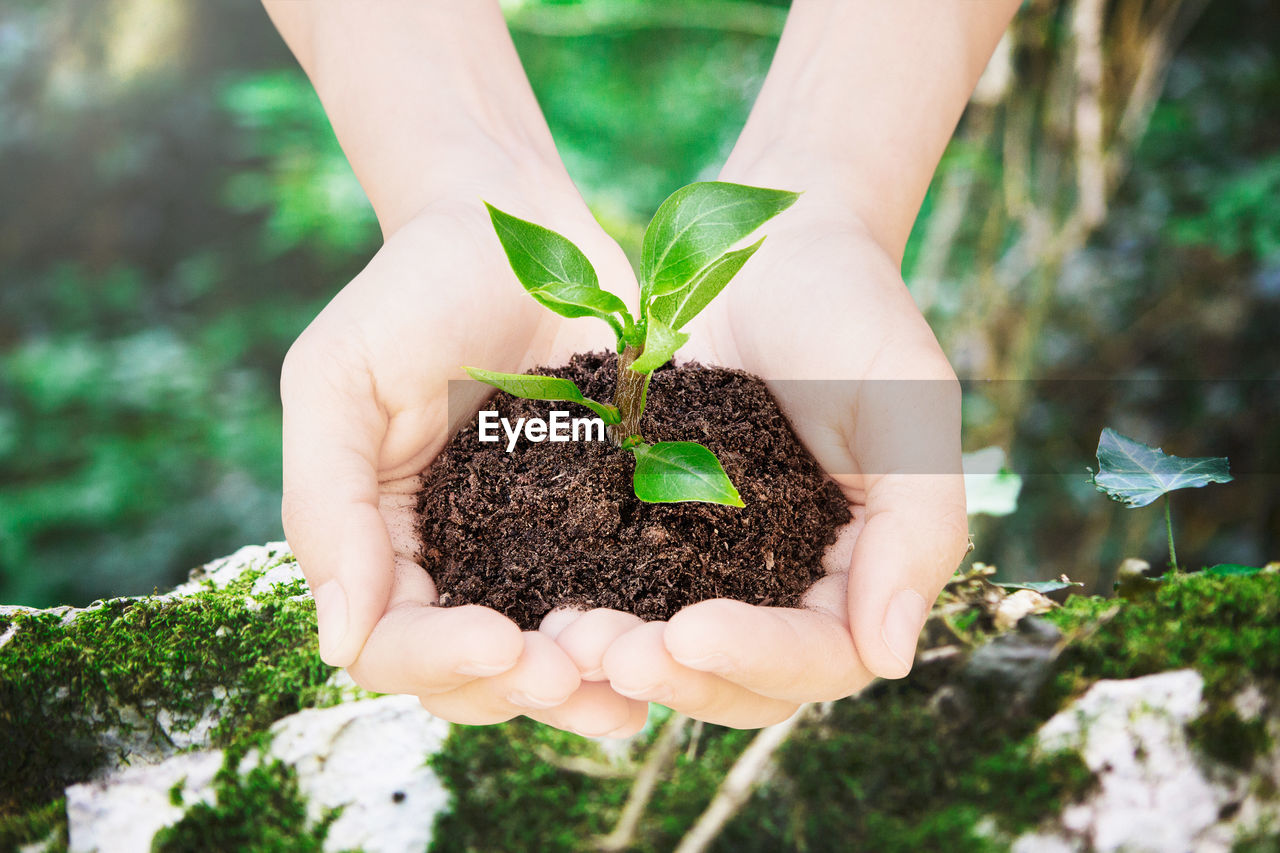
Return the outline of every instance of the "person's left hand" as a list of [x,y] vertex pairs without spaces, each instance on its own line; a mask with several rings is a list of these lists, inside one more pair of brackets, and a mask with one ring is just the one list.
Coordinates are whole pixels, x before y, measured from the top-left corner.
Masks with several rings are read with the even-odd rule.
[[759,727],[784,720],[802,703],[850,696],[876,676],[895,678],[908,674],[929,607],[967,550],[967,520],[960,464],[960,392],[953,371],[906,289],[895,263],[855,218],[811,191],[767,227],[768,240],[714,303],[690,325],[689,358],[746,370],[764,378],[804,444],[847,496],[853,519],[823,560],[829,574],[809,590],[800,608],[760,607],[723,599],[701,602],[681,610],[667,623],[651,621],[621,635],[607,650],[602,666],[615,690],[632,698],[655,701],[695,718],[735,727]]

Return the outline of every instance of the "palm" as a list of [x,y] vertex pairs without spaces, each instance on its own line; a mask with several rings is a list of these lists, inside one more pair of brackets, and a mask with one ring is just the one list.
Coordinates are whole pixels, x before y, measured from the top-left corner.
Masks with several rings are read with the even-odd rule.
[[[893,262],[855,222],[826,211],[806,197],[769,227],[769,238],[717,300],[690,325],[689,358],[742,369],[764,378],[805,445],[847,496],[854,520],[823,560],[829,574],[807,593],[804,609],[754,607],[731,601],[709,601],[685,609],[664,628],[646,628],[621,639],[611,650],[607,668],[617,684],[662,683],[669,687],[669,704],[696,717],[730,725],[761,725],[788,715],[799,703],[849,695],[877,674],[903,672],[880,638],[889,584],[913,582],[913,548],[938,536],[941,565],[951,561],[952,526],[964,531],[963,500],[947,467],[959,456],[958,408],[951,371],[928,327],[914,305]],[[903,501],[918,504],[920,521],[935,527],[925,536],[904,520]]]
[[[480,405],[486,393],[468,382],[450,398],[449,380],[463,378],[462,364],[512,371],[563,361],[574,352],[608,345],[611,335],[606,325],[563,320],[539,307],[516,283],[481,205],[426,209],[392,236],[366,269],[331,302],[299,340],[286,371],[286,386],[304,384],[342,405],[304,407],[286,390],[286,436],[291,413],[307,407],[316,419],[332,419],[328,433],[344,436],[343,443],[363,449],[349,470],[324,471],[339,488],[358,478],[370,485],[353,491],[349,538],[364,543],[358,554],[363,562],[386,565],[388,571],[368,570],[354,609],[368,614],[367,640],[348,669],[361,685],[382,692],[417,693],[436,714],[465,722],[491,722],[521,712],[505,703],[509,694],[542,690],[537,717],[561,725],[583,718],[636,717],[636,708],[600,684],[578,686],[580,672],[547,636],[524,634],[498,613],[479,607],[435,609],[436,589],[420,565],[414,506],[422,470],[436,457],[455,428]],[[587,218],[572,217],[561,227],[588,252],[605,282],[623,291],[634,283],[622,252]],[[304,469],[300,478],[314,484],[316,464],[308,465],[305,441],[286,442],[286,470]],[[491,678],[473,678],[500,665],[469,666],[465,660],[500,660],[519,653],[519,664]],[[312,527],[303,512],[291,513],[286,494],[286,528]],[[309,531],[289,538],[321,549],[326,535]],[[404,659],[416,649],[425,658],[416,665]],[[305,570],[314,553],[299,554]],[[377,507],[375,515],[362,514],[360,506]]]

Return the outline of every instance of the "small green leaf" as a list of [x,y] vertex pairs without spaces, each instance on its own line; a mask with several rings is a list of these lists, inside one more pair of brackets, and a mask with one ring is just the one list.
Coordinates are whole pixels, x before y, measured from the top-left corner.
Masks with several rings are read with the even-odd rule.
[[644,234],[641,258],[641,305],[647,305],[654,298],[680,290],[693,282],[736,243],[795,202],[797,193],[723,182],[701,182],[688,185],[672,194],[659,208]]
[[667,362],[674,354],[690,337],[688,333],[674,331],[659,319],[651,317],[648,323],[644,348],[640,356],[630,365],[630,369],[643,374],[650,373]]
[[653,503],[699,501],[740,507],[744,505],[738,492],[713,453],[707,448],[695,442],[660,442],[652,445],[640,444],[630,448],[637,458],[633,482],[636,496],[643,501]]
[[527,290],[537,290],[553,284],[569,284],[598,288],[597,274],[587,258],[573,243],[560,234],[502,211],[485,202],[492,223],[517,277]]
[[1046,594],[1076,587],[1083,587],[1082,583],[1078,582],[1058,580],[1038,582],[995,582],[995,585],[1005,589],[1025,589]]
[[1102,431],[1097,451],[1098,470],[1091,478],[1097,489],[1134,508],[1148,505],[1170,491],[1232,481],[1226,458],[1218,457],[1187,458],[1170,455],[1107,428]]
[[762,237],[757,242],[743,249],[721,255],[701,272],[689,287],[655,298],[649,307],[649,317],[660,319],[674,329],[680,329],[710,303],[723,289],[761,245],[766,238]]
[[1264,571],[1264,567],[1254,567],[1235,564],[1216,564],[1216,565],[1204,568],[1204,573],[1208,575],[1221,577],[1234,576],[1250,576],[1258,574]]
[[626,304],[615,295],[600,288],[596,272],[584,254],[569,240],[556,232],[506,213],[486,203],[493,225],[517,279],[538,302],[561,316],[572,318],[594,316],[609,322],[617,335],[622,336],[622,325],[612,314],[626,314]]
[[475,380],[488,384],[511,395],[525,399],[574,402],[586,406],[599,415],[606,424],[612,425],[620,422],[619,413],[614,406],[586,398],[571,380],[555,377],[503,373],[463,366],[464,370]]

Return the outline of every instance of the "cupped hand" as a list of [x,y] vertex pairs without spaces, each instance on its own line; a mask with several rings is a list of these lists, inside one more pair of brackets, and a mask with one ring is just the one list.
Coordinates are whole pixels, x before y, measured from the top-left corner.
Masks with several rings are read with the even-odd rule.
[[[593,735],[635,733],[644,723],[647,705],[618,695],[594,673],[607,646],[630,620],[589,613],[573,624],[574,657],[545,632],[523,632],[501,613],[480,606],[438,607],[436,587],[419,562],[414,513],[420,472],[437,456],[454,430],[481,405],[489,390],[472,383],[449,404],[449,379],[463,379],[462,364],[510,372],[566,360],[571,353],[612,345],[605,324],[553,316],[525,294],[511,272],[479,197],[433,202],[393,233],[367,267],[330,302],[290,349],[283,367],[281,389],[284,413],[284,528],[316,599],[322,658],[333,665],[346,667],[357,683],[375,692],[418,694],[427,709],[450,721],[475,724],[498,722],[523,714],[555,726]],[[542,193],[499,193],[486,199],[513,213],[564,233],[588,254],[605,285],[626,298],[635,281],[622,251],[597,227],[579,198],[551,205]]]
[[[768,224],[766,242],[715,302],[686,328],[693,336],[683,355],[709,363],[744,369],[765,379],[802,441],[847,496],[853,519],[823,560],[828,574],[808,592],[800,608],[757,607],[725,599],[699,603],[682,610],[667,623],[649,623],[620,636],[605,654],[604,668],[615,690],[633,698],[658,701],[693,717],[734,727],[756,727],[784,720],[803,702],[837,699],[852,694],[876,676],[898,678],[908,673],[929,607],[967,550],[967,522],[960,459],[960,392],[953,372],[905,287],[897,265],[853,216],[817,189],[804,194],[794,207]],[[742,183],[788,186],[736,176]]]

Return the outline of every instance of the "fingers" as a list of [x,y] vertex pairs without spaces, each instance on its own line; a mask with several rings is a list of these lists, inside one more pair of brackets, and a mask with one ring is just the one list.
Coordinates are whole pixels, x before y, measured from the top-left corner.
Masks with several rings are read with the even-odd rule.
[[584,612],[565,609],[553,611],[544,618],[540,630],[553,638],[578,667],[584,681],[604,681],[603,657],[610,645],[619,637],[642,623],[641,619],[635,615],[615,610],[601,608]]
[[502,722],[524,713],[546,711],[565,704],[575,694],[581,683],[576,667],[552,639],[537,632],[527,632],[523,634],[524,645],[518,661],[510,670],[492,677],[474,679],[452,690],[420,697],[423,707],[435,715],[452,722],[480,725]]
[[608,737],[621,738],[630,737],[642,730],[648,718],[648,703],[627,698],[619,694],[606,684],[597,682],[583,682],[576,692],[562,705],[546,710],[525,710],[524,714],[534,720],[587,737]]
[[523,659],[525,637],[516,625],[497,611],[474,605],[446,608],[405,602],[389,609],[373,630],[360,656],[348,669],[352,677],[363,687],[374,692],[425,695],[454,690],[480,677],[493,676],[509,672]]
[[663,637],[666,625],[660,622],[648,622],[618,638],[604,655],[603,666],[614,691],[638,700],[659,702],[696,719],[735,728],[754,728],[773,724],[789,717],[798,708],[798,703],[762,696],[717,675],[680,665],[667,651]]
[[721,677],[749,691],[789,703],[833,700],[854,694],[873,678],[858,656],[843,617],[845,588],[843,575],[826,577],[809,595],[810,609],[759,607],[724,599],[707,601],[687,607],[673,617],[664,635],[665,650],[681,665]]
[[393,551],[386,527],[378,508],[377,455],[385,424],[365,375],[361,382],[358,366],[330,353],[322,354],[300,340],[288,355],[282,374],[284,484],[282,518],[285,534],[315,597],[322,659],[333,666],[346,666],[355,660],[387,603],[393,576]]

